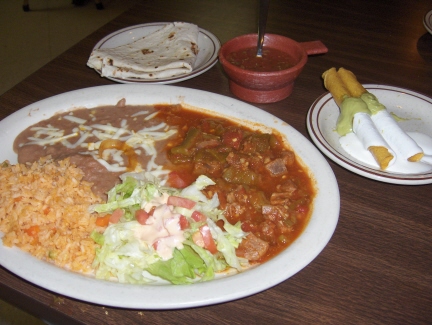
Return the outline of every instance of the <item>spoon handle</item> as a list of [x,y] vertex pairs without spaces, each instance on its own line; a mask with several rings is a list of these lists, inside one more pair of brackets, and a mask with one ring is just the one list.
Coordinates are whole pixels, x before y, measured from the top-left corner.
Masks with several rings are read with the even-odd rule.
[[258,35],[257,54],[258,57],[262,57],[262,51],[267,20],[269,4],[269,0],[260,0],[259,17]]

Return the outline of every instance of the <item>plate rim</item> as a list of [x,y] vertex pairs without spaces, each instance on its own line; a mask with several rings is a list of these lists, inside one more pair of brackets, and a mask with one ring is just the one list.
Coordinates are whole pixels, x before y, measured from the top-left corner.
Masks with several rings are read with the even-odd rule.
[[430,10],[424,15],[423,22],[424,26],[429,33],[432,34],[432,10]]
[[[194,69],[189,73],[173,77],[149,80],[142,79],[142,80],[130,78],[103,77],[119,83],[134,83],[151,85],[152,84],[172,84],[190,79],[200,75],[212,68],[218,62],[218,53],[221,46],[221,43],[217,36],[210,32],[198,26],[199,33],[205,35],[213,43],[213,52],[209,59],[198,69]],[[129,26],[110,33],[98,41],[92,49],[92,51],[99,49],[110,39],[117,37],[125,32],[137,29],[156,26],[164,26],[173,22],[153,22],[151,23],[146,23]],[[102,74],[99,70],[93,69],[100,75]]]
[[[402,174],[382,171],[378,169],[371,168],[365,165],[359,163],[351,159],[348,154],[345,155],[338,152],[325,138],[318,123],[318,117],[327,103],[334,100],[329,92],[325,92],[314,101],[308,111],[306,123],[308,132],[312,140],[319,149],[329,158],[334,162],[344,168],[361,176],[374,180],[387,183],[402,185],[423,185],[432,183],[432,172],[413,174]],[[427,101],[432,105],[432,98],[424,94],[408,89],[394,86],[378,84],[363,84],[365,89],[370,90],[379,89],[379,90],[400,92]]]
[[[235,119],[241,117],[247,109],[246,115],[254,117],[251,122],[272,121],[267,127],[284,130],[285,137],[291,137],[289,143],[312,172],[317,184],[317,193],[314,202],[314,210],[308,225],[300,236],[284,251],[269,261],[257,267],[242,273],[207,282],[190,285],[145,286],[125,284],[93,279],[81,274],[71,272],[35,258],[17,248],[6,248],[0,244],[0,265],[22,278],[47,290],[80,300],[101,305],[124,308],[156,310],[177,309],[211,305],[243,298],[266,290],[288,279],[311,263],[327,245],[336,229],[340,210],[340,194],[336,178],[328,162],[309,140],[290,125],[269,113],[249,104],[233,98],[205,91],[175,86],[128,84],[115,84],[81,89],[50,97],[29,105],[10,115],[0,122],[0,126],[6,125],[11,129],[17,128],[13,124],[14,119],[21,119],[33,111],[47,119],[50,115],[44,116],[43,107],[60,101],[71,108],[80,106],[79,96],[90,93],[95,98],[105,91],[110,98],[115,98],[115,92],[131,94],[135,92],[144,97],[148,97],[157,92],[164,93],[157,95],[172,98],[177,96],[179,102],[193,104],[200,101],[207,104],[205,108],[210,109],[214,106],[221,107],[219,114]],[[32,267],[18,267],[12,263],[14,258],[28,266],[30,260]],[[83,287],[97,288],[90,293],[79,291]],[[0,139],[8,136],[8,131],[0,132]],[[325,184],[325,190],[318,188],[318,184]],[[256,275],[270,275],[257,280]],[[69,286],[64,289],[65,278]],[[72,99],[75,104],[71,105],[68,101]],[[317,241],[318,245],[309,245]],[[320,211],[327,211],[324,216]],[[132,302],[129,297],[134,297]],[[40,274],[45,275],[41,279]],[[150,302],[148,297],[152,297]]]

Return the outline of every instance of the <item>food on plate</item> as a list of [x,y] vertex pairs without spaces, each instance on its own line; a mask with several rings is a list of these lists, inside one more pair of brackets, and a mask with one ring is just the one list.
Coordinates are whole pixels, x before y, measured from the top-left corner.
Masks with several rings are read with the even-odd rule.
[[[327,89],[339,80],[345,87],[349,94],[343,95],[339,85],[336,101],[341,108],[341,112],[337,124],[336,129],[341,136],[345,135],[352,129],[366,148],[370,148],[381,169],[385,169],[395,161],[394,157],[396,156],[407,161],[414,162],[420,161],[424,156],[423,150],[399,125],[387,110],[385,106],[381,104],[375,96],[369,92],[358,82],[356,77],[351,71],[341,68],[337,71],[334,67],[323,73],[323,78],[329,77]],[[355,109],[351,98],[356,98],[356,105],[362,105],[361,114]],[[360,120],[357,115],[362,115]]]
[[345,98],[351,96],[346,86],[341,79],[335,68],[333,67],[323,73],[322,76],[324,83],[325,88],[330,91],[331,94],[337,105],[340,106]]
[[112,48],[106,48],[94,49],[91,54],[87,63],[88,66],[100,72],[102,77],[152,79],[167,78],[192,72],[198,52],[198,35],[199,31],[197,26],[193,24],[182,22],[174,22],[165,25],[160,29],[131,43]]
[[347,86],[351,96],[360,98],[367,104],[373,123],[389,146],[395,150],[397,150],[403,159],[413,162],[419,161],[424,155],[423,151],[413,139],[401,129],[397,122],[387,110],[385,106],[379,102],[376,96],[367,91],[357,80],[354,74],[350,71],[343,68],[339,68],[338,73],[343,82]]
[[[18,153],[19,164],[12,166],[6,163],[4,168],[16,179],[18,188],[31,190],[29,197],[39,199],[22,202],[38,202],[39,213],[36,219],[18,215],[19,220],[33,220],[19,225],[31,249],[47,252],[36,256],[51,262],[60,255],[55,253],[51,236],[61,232],[57,227],[64,226],[63,239],[79,246],[84,241],[93,252],[92,258],[82,259],[82,269],[77,269],[67,263],[58,265],[83,272],[93,273],[98,278],[131,283],[146,283],[161,279],[177,284],[210,280],[218,274],[238,272],[271,259],[292,243],[301,233],[305,227],[312,209],[315,191],[312,177],[277,131],[257,126],[249,127],[227,119],[177,105],[128,106],[122,99],[116,106],[78,109],[56,115],[25,130],[16,138],[14,146]],[[58,187],[58,192],[65,193],[68,189],[57,185],[57,178],[47,178],[32,166],[46,166],[59,172],[61,180],[71,172],[80,176],[64,183],[67,187],[70,183],[86,197],[87,201],[75,200],[67,194],[63,199],[70,203],[71,215],[56,214],[55,226],[48,218],[58,209],[49,191],[39,193],[40,181]],[[84,233],[72,238],[67,231],[72,219],[67,218],[86,219],[89,223],[78,227]],[[2,194],[2,200],[9,196],[8,206],[20,204],[22,194],[16,194],[8,187]],[[30,169],[27,179],[28,186],[22,186],[19,169]],[[0,213],[4,238],[13,236],[4,224],[7,217]],[[77,204],[81,210],[77,215],[72,215]],[[67,247],[59,245],[56,250],[67,251]],[[108,184],[97,184],[98,180],[109,180]],[[91,189],[95,194],[85,195]]]
[[394,160],[395,154],[382,139],[377,131],[375,126],[371,120],[370,115],[366,113],[361,112],[354,115],[353,124],[353,131],[358,138],[369,151],[373,156],[375,160],[379,165],[381,169],[385,170]]
[[97,245],[90,237],[91,232],[95,229],[96,216],[87,211],[89,205],[102,202],[100,198],[93,194],[90,184],[82,180],[83,172],[70,164],[68,159],[56,162],[46,158],[42,158],[31,164],[21,164],[11,165],[7,162],[3,162],[0,167],[0,181],[2,185],[0,189],[0,229],[4,234],[2,241],[5,246],[16,246],[29,253],[41,259],[48,260],[57,265],[74,271],[89,272],[94,259]]
[[[100,213],[99,220],[108,219],[104,233],[94,231],[92,237],[102,246],[97,251],[94,263],[96,278],[107,279],[114,278],[121,282],[134,283],[145,283],[152,282],[150,275],[164,279],[176,284],[190,283],[198,277],[201,281],[212,280],[216,273],[225,271],[229,268],[241,271],[249,265],[248,260],[237,256],[236,250],[247,235],[241,228],[241,223],[230,225],[219,208],[218,196],[207,197],[201,191],[215,183],[211,179],[203,175],[199,176],[194,183],[181,190],[160,185],[158,181],[150,172],[122,175],[123,183],[118,185],[109,192],[107,203],[91,206],[90,210]],[[219,227],[216,222],[222,222],[224,226]],[[257,252],[253,246],[250,251]]]
[[14,149],[18,155],[18,162],[23,163],[36,161],[41,157],[50,156],[55,160],[60,160],[67,157],[84,172],[84,180],[93,183],[92,191],[101,197],[119,181],[119,176],[125,172],[146,170],[161,173],[169,173],[161,169],[166,158],[164,149],[169,140],[177,131],[157,116],[157,110],[151,106],[130,106],[126,107],[125,100],[121,100],[114,106],[106,106],[95,109],[80,109],[56,115],[49,119],[43,120],[20,133],[14,141]]
[[357,97],[358,99],[362,95],[368,91],[357,81],[357,80],[356,76],[350,71],[341,67],[337,72],[338,75],[341,79],[343,83],[347,87],[349,94],[353,97]]
[[424,154],[422,149],[405,131],[401,129],[394,117],[388,112],[385,106],[381,104],[373,94],[367,92],[361,95],[362,100],[365,101],[369,109],[372,113],[371,116],[372,120],[380,133],[390,146],[392,148],[397,151],[399,156],[403,159],[411,162],[415,162],[419,161],[423,158]]
[[346,135],[352,131],[362,143],[364,148],[370,151],[382,170],[384,170],[396,162],[396,158],[411,162],[418,162],[425,156],[423,151],[416,141],[401,129],[397,122],[387,110],[385,106],[381,104],[375,96],[369,92],[358,82],[356,77],[351,71],[341,68],[337,71],[334,67],[323,73],[324,83],[325,87],[330,91],[341,111],[337,121],[336,130],[342,137]]
[[395,161],[395,154],[379,132],[372,121],[370,111],[366,103],[360,98],[353,96],[355,95],[360,96],[363,92],[364,88],[357,81],[354,75],[342,68],[338,72],[335,68],[331,68],[323,73],[324,85],[330,92],[335,100],[341,111],[337,121],[336,130],[342,137],[353,131],[362,143],[365,149],[371,153],[380,168],[384,170]]

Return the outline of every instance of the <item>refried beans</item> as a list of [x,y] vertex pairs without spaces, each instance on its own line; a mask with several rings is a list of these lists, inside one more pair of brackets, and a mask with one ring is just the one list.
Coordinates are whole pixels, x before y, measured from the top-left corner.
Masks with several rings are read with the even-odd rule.
[[85,175],[84,180],[93,183],[92,191],[100,197],[105,197],[107,191],[120,182],[119,175],[128,172],[144,170],[161,170],[166,158],[165,148],[169,138],[176,133],[176,128],[168,125],[161,119],[157,117],[158,111],[152,106],[126,106],[122,99],[117,105],[98,107],[94,109],[83,108],[59,114],[31,126],[18,135],[14,142],[14,150],[18,153],[18,163],[35,162],[41,157],[49,156],[56,161],[69,157],[71,162],[83,171]]

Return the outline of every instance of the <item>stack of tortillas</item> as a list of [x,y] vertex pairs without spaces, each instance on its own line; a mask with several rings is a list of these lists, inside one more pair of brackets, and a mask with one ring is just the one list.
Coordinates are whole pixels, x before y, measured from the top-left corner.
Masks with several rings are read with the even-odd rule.
[[166,25],[154,32],[131,43],[114,48],[102,48],[93,51],[87,63],[88,66],[98,71],[102,77],[127,78],[150,79],[168,78],[192,72],[198,52],[198,35],[199,31],[197,26],[193,24],[181,22],[174,22]]

